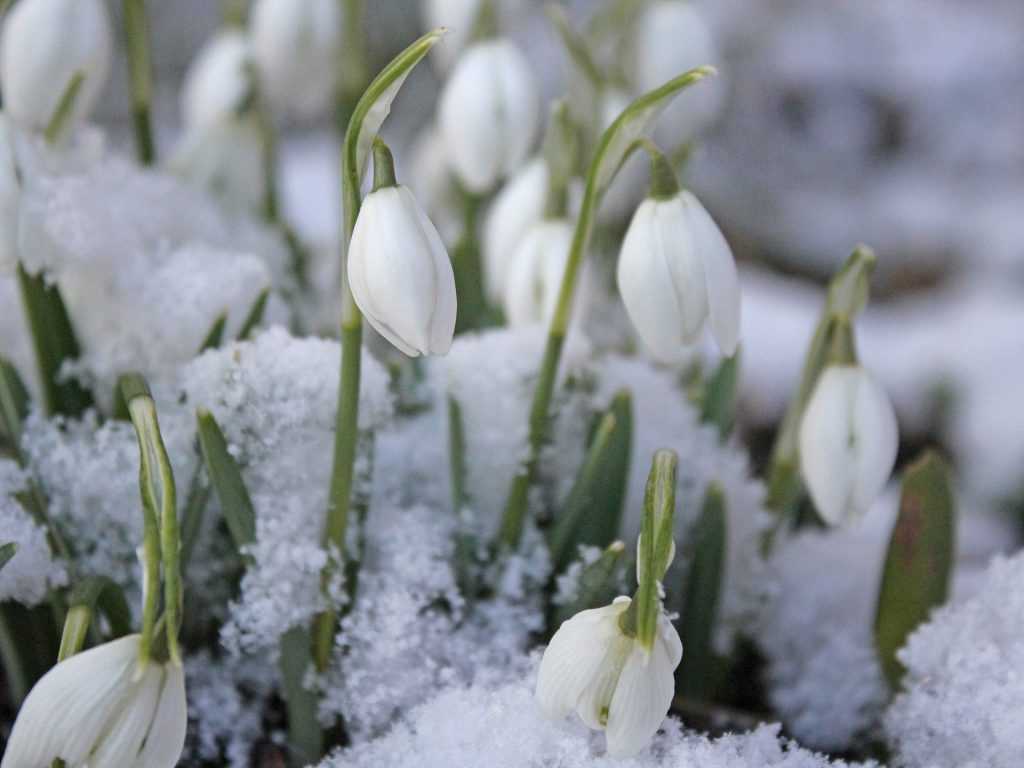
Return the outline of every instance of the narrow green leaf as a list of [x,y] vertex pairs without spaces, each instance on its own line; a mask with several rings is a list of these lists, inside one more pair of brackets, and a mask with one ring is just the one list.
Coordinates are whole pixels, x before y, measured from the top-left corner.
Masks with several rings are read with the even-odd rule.
[[221,346],[228,317],[226,312],[221,312],[215,319],[200,346],[198,352],[201,353],[211,349],[216,349]]
[[584,567],[580,575],[575,599],[569,603],[556,607],[548,625],[549,633],[553,633],[562,623],[581,611],[610,604],[613,599],[620,594],[619,585],[627,559],[625,544],[619,539],[607,546],[598,559]]
[[7,693],[15,711],[38,679],[53,666],[59,647],[60,630],[55,621],[54,613],[50,605],[41,605],[34,608],[27,608],[14,601],[0,602],[0,664],[2,664]]
[[[202,525],[202,521],[212,490],[210,483],[204,482],[202,464],[196,466],[191,479],[182,516],[181,539],[181,562],[183,570],[186,569],[195,547]],[[201,450],[197,439],[195,449],[198,453]]]
[[28,413],[30,399],[27,390],[14,366],[4,358],[0,358],[0,430],[5,435],[14,451],[20,456],[20,447],[22,424]]
[[0,569],[1,571],[14,556],[17,552],[18,546],[16,542],[8,542],[0,546]]
[[72,114],[80,91],[85,79],[85,73],[81,70],[74,72],[63,91],[57,106],[46,127],[44,133],[47,143],[54,144],[61,138]]
[[265,288],[257,297],[243,322],[242,326],[237,336],[238,341],[243,341],[247,340],[255,328],[262,322],[270,292],[270,288]]
[[251,500],[238,465],[230,453],[222,431],[212,414],[204,409],[198,409],[197,414],[198,434],[205,464],[211,484],[219,499],[228,528],[236,545],[239,549],[255,541],[255,516]]
[[703,398],[701,414],[702,422],[713,424],[717,427],[722,438],[726,438],[730,433],[734,424],[736,407],[739,365],[739,351],[733,356],[723,359],[708,382]]
[[881,665],[892,690],[897,690],[904,671],[896,655],[912,631],[927,619],[932,610],[946,602],[953,563],[956,520],[955,501],[950,468],[934,451],[928,451],[904,473],[899,513],[892,532],[883,569],[875,620],[875,643]]
[[63,364],[80,357],[80,349],[68,314],[58,288],[47,284],[42,275],[31,275],[19,264],[17,272],[20,290],[34,347],[43,393],[45,412],[50,415],[57,414],[77,417],[93,404],[91,395],[74,380],[60,382],[60,375]]
[[304,680],[312,665],[311,640],[309,632],[302,628],[293,628],[282,636],[280,644],[280,667],[282,686],[282,695],[287,705],[288,727],[289,765],[310,765],[323,757],[323,734],[318,723],[318,701],[316,695],[304,686]]
[[692,554],[685,585],[685,595],[680,624],[685,657],[678,674],[681,695],[698,700],[707,699],[713,689],[715,664],[713,660],[712,639],[717,620],[718,606],[724,565],[726,542],[726,512],[723,492],[717,484],[711,484],[706,491],[701,513],[692,531]]
[[605,547],[617,538],[620,530],[624,497],[629,474],[632,436],[632,402],[629,392],[623,391],[616,394],[608,408],[602,415],[574,484],[548,536],[548,540],[555,574],[562,571],[572,559],[581,545]]
[[567,96],[575,118],[585,125],[589,125],[595,122],[598,116],[598,95],[604,85],[604,78],[588,47],[587,41],[572,28],[565,9],[559,6],[548,5],[545,10],[567,53],[570,66],[568,91]]
[[455,562],[456,576],[461,592],[466,599],[471,599],[476,593],[477,548],[478,542],[470,520],[464,519],[468,512],[469,499],[466,489],[466,446],[464,424],[460,405],[454,397],[448,396],[449,471],[452,502],[458,524],[455,547]]

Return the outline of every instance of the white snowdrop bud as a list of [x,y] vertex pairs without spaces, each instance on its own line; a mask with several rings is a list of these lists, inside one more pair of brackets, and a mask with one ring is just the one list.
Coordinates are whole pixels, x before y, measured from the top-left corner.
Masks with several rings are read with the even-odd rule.
[[481,0],[425,0],[423,4],[423,14],[427,29],[444,27],[449,30],[442,44],[436,47],[430,58],[443,71],[447,71],[451,66],[470,38],[476,18],[480,8]]
[[[634,45],[636,86],[639,92],[646,92],[662,85],[671,79],[697,66],[719,64],[719,56],[714,37],[700,10],[692,3],[685,0],[658,0],[644,11],[637,25]],[[695,88],[678,95],[666,109],[661,118],[655,135],[662,144],[673,146],[690,139],[716,117],[721,106],[724,88]]]
[[173,663],[151,663],[140,669],[137,661],[140,637],[136,633],[77,654],[55,666],[41,678],[25,699],[11,733],[0,768],[40,768],[60,759],[69,767],[111,768],[115,766],[145,766],[149,768],[174,768],[184,747],[187,716],[184,675],[181,666]]
[[549,324],[557,305],[558,296],[566,266],[573,236],[573,226],[567,219],[545,219],[533,225],[516,248],[508,267],[507,281],[504,300],[506,319],[510,327],[521,327],[540,323]]
[[0,51],[0,87],[3,93],[4,109],[16,122],[37,130],[45,129],[54,115],[68,86],[79,73],[82,77],[67,124],[69,128],[90,115],[109,74],[112,53],[112,36],[105,6],[101,0],[20,0],[12,9],[4,23]]
[[408,178],[410,187],[428,215],[438,228],[444,242],[449,245],[456,243],[464,227],[461,195],[451,171],[443,140],[435,124],[430,124],[420,132],[409,151],[411,172]]
[[663,612],[659,613],[657,630],[652,648],[645,648],[637,639],[623,631],[619,621],[632,602],[629,597],[619,596],[610,606],[582,611],[561,625],[545,651],[538,674],[536,698],[545,716],[561,719],[574,710],[591,729],[606,730],[608,754],[614,757],[631,757],[647,745],[662,723],[671,703],[675,691],[674,671],[682,657],[682,645],[677,632]]
[[898,427],[893,407],[884,389],[870,373],[858,365],[831,365],[822,372],[804,412],[799,430],[799,454],[802,474],[816,508],[824,521],[833,526],[851,521],[865,512],[881,491],[891,474],[898,449]]
[[336,0],[257,0],[251,10],[250,31],[252,53],[264,93],[271,103],[302,117],[313,116],[325,109],[333,96],[337,74],[341,32],[341,4]]
[[535,158],[514,174],[496,196],[486,217],[483,234],[484,272],[485,287],[489,300],[494,304],[499,304],[504,300],[509,264],[524,235],[536,223],[540,221],[544,214],[549,176],[546,164],[542,158]]
[[252,65],[247,37],[241,32],[236,30],[227,30],[217,34],[206,43],[192,62],[185,77],[181,105],[186,131],[201,131],[238,116],[252,94]]
[[348,249],[347,270],[351,291],[357,305],[374,329],[408,356],[447,354],[453,339],[457,308],[454,274],[447,252],[439,234],[408,188],[395,184],[390,154],[379,142],[374,148],[375,188],[362,203]]
[[462,54],[441,94],[439,108],[440,126],[454,170],[465,187],[473,192],[484,193],[520,166],[526,158],[533,142],[538,120],[539,101],[536,83],[524,56],[511,41],[499,38],[473,44]]
[[733,354],[737,346],[740,321],[740,295],[737,272],[732,252],[714,221],[696,198],[685,190],[667,198],[649,197],[638,207],[623,241],[617,270],[618,286],[627,311],[640,336],[656,357],[668,361],[677,359],[681,346],[695,343],[707,319],[720,350],[727,355]]

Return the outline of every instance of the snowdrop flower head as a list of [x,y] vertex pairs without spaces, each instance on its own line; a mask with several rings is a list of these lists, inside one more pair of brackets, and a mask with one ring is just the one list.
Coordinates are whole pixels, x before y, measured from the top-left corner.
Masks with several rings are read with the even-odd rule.
[[447,71],[470,38],[481,4],[481,0],[424,0],[423,14],[427,29],[442,27],[450,29],[444,44],[437,47],[437,53],[430,58],[439,65],[440,71]]
[[258,0],[251,10],[250,35],[253,57],[264,93],[270,102],[303,117],[314,116],[328,105],[335,87],[341,32],[341,5],[335,0]]
[[550,322],[555,311],[573,236],[573,226],[566,218],[542,220],[531,227],[516,249],[508,266],[504,303],[506,318],[512,328]]
[[483,243],[485,288],[490,302],[500,304],[504,300],[509,268],[513,255],[524,236],[543,217],[549,180],[549,173],[545,161],[539,157],[530,161],[513,175],[496,196],[488,212],[483,231]]
[[606,731],[608,754],[614,757],[628,757],[636,754],[648,743],[661,724],[670,706],[674,692],[674,671],[682,657],[682,646],[677,632],[662,612],[659,616],[653,647],[645,648],[638,639],[624,632],[621,620],[632,603],[630,597],[620,596],[610,605],[581,612],[561,625],[545,651],[540,667],[535,696],[545,716],[561,719],[574,710],[589,727]]
[[447,252],[438,232],[407,187],[395,184],[390,153],[379,140],[374,144],[375,188],[363,201],[348,248],[347,273],[354,301],[374,329],[406,355],[445,355],[452,344],[457,310],[454,274]]
[[730,247],[714,221],[694,195],[684,190],[666,197],[650,196],[637,208],[623,241],[617,271],[618,286],[627,311],[639,335],[655,356],[664,361],[677,359],[681,347],[696,342],[707,320],[719,348],[726,355],[734,354],[737,345],[740,321],[740,294],[736,266]]
[[891,474],[898,449],[898,427],[893,407],[884,389],[870,373],[858,365],[829,365],[820,375],[802,417],[799,433],[799,455],[802,474],[816,508],[824,521],[831,525],[839,525],[853,520],[865,512],[881,491]]
[[263,145],[259,127],[253,114],[223,120],[205,128],[186,131],[169,162],[170,169],[179,176],[196,186],[207,190],[230,208],[237,210],[254,210],[264,202],[266,178],[263,172]]
[[526,58],[512,42],[503,38],[491,38],[472,44],[461,55],[440,97],[439,110],[440,126],[455,173],[463,185],[472,192],[484,193],[520,166],[526,158],[534,139],[539,115],[538,89]]
[[0,275],[12,270],[18,259],[17,250],[19,210],[21,192],[17,165],[15,128],[4,113],[0,111]]
[[151,662],[141,669],[138,663],[140,635],[130,635],[77,654],[58,664],[42,677],[25,699],[13,728],[0,768],[41,768],[60,758],[68,768],[123,768],[128,765],[149,768],[174,768],[184,747],[187,717],[183,668],[179,664]]
[[220,32],[208,41],[199,52],[187,71],[183,87],[181,105],[186,131],[205,130],[238,116],[252,95],[252,64],[248,39],[243,32],[233,29]]
[[74,125],[91,114],[108,76],[112,55],[112,37],[105,4],[100,0],[20,0],[9,13],[4,23],[0,48],[0,87],[3,93],[5,110],[15,122],[36,130],[46,129],[68,87],[78,74],[81,78],[67,125]]

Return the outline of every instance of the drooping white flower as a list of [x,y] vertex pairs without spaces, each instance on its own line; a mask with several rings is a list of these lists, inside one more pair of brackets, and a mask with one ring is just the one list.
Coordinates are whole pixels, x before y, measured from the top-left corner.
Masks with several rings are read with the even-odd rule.
[[[637,90],[646,92],[697,66],[718,64],[720,58],[714,36],[700,9],[687,0],[658,0],[647,7],[636,26],[634,76]],[[715,118],[721,108],[724,88],[692,88],[674,98],[659,119],[655,132],[657,141],[666,146],[674,146],[691,139]]]
[[463,233],[464,217],[461,208],[463,201],[451,170],[445,144],[436,125],[432,123],[421,131],[414,141],[409,151],[411,172],[407,180],[410,187],[441,235],[444,242],[450,246],[455,244]]
[[535,224],[531,227],[515,250],[508,266],[504,303],[506,318],[510,327],[521,327],[534,324],[550,322],[555,310],[573,236],[573,226],[567,219],[547,219]]
[[250,19],[250,34],[252,53],[264,93],[271,103],[303,117],[313,116],[325,108],[333,95],[337,77],[341,32],[341,4],[334,0],[257,0],[252,9]]
[[617,272],[619,289],[627,311],[640,336],[656,357],[669,361],[677,356],[681,346],[695,343],[707,319],[720,350],[727,355],[733,354],[737,345],[740,321],[740,295],[737,272],[731,249],[713,220],[695,196],[685,190],[667,199],[647,198],[637,209],[622,244]]
[[536,82],[525,57],[510,40],[499,38],[473,44],[462,54],[441,94],[439,108],[439,123],[455,173],[466,188],[473,192],[484,193],[520,166],[526,158],[533,142],[538,120],[539,100]]
[[881,491],[891,474],[898,450],[898,427],[893,407],[884,389],[868,371],[857,365],[831,365],[822,372],[803,414],[799,432],[799,454],[802,474],[816,508],[825,522],[836,526],[858,517],[865,512]]
[[492,303],[499,304],[504,300],[509,268],[513,255],[527,232],[543,217],[549,177],[547,166],[542,158],[535,158],[514,174],[496,196],[486,217],[483,234],[484,279],[487,296]]
[[444,27],[449,30],[442,44],[436,47],[430,58],[443,71],[447,71],[451,66],[470,38],[482,0],[424,0],[423,13],[426,29]]
[[0,112],[0,274],[12,270],[18,259],[18,223],[21,192],[17,164],[14,129],[5,113]]
[[631,598],[620,596],[609,606],[583,611],[561,625],[545,651],[540,667],[535,695],[543,712],[551,718],[562,718],[574,710],[589,727],[606,731],[608,754],[614,757],[628,757],[636,754],[650,741],[668,713],[675,689],[674,672],[682,657],[682,646],[677,632],[663,613],[659,614],[657,631],[651,648],[645,648],[621,628],[620,619],[631,603]]
[[174,768],[184,746],[187,717],[184,675],[181,666],[170,662],[163,664],[151,662],[142,670],[137,664],[140,635],[130,635],[80,653],[58,664],[39,680],[24,701],[12,731],[0,768],[41,768],[60,758],[68,768],[123,768],[134,765],[149,768]]
[[174,173],[196,186],[204,188],[231,208],[241,210],[255,210],[264,200],[266,177],[263,171],[263,144],[259,127],[253,115],[226,118],[205,128],[186,131],[169,161],[169,167]]
[[54,115],[67,88],[78,72],[83,76],[67,124],[69,128],[91,114],[108,76],[112,54],[112,37],[106,10],[101,0],[20,0],[12,9],[4,23],[0,51],[0,82],[5,110],[16,122],[36,130],[45,129]]
[[353,296],[359,308],[373,327],[398,349],[410,356],[447,354],[453,338],[456,315],[456,294],[453,270],[445,247],[436,229],[407,188],[401,185],[383,187],[372,192],[363,201],[349,247],[347,271]]
[[252,62],[247,36],[238,30],[227,30],[219,33],[206,42],[190,65],[185,77],[182,91],[181,106],[186,131],[201,131],[238,116],[252,94]]

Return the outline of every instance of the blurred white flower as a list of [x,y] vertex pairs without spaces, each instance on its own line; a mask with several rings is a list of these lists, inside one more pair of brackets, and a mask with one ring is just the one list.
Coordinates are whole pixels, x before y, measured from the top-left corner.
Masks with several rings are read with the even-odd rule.
[[45,129],[56,111],[67,88],[77,73],[83,76],[67,125],[71,127],[87,117],[92,111],[108,76],[112,54],[112,37],[105,4],[99,0],[20,0],[5,19],[0,47],[0,83],[5,111],[17,122],[33,129]]
[[432,123],[419,132],[409,151],[411,156],[409,185],[440,233],[444,242],[450,246],[456,243],[464,227],[461,197],[451,170],[444,142],[436,125]]
[[252,63],[247,36],[238,30],[224,30],[208,40],[191,63],[185,77],[182,91],[181,106],[186,131],[204,130],[238,116],[252,96]]
[[637,754],[652,738],[667,714],[675,691],[674,671],[682,657],[682,646],[677,632],[663,612],[659,614],[657,630],[652,648],[644,648],[635,638],[624,633],[619,621],[631,602],[629,597],[620,596],[609,606],[583,611],[562,624],[546,649],[540,666],[535,696],[545,716],[561,719],[574,710],[590,728],[606,731],[608,754],[614,757],[627,757]]
[[567,219],[547,219],[534,224],[525,235],[516,249],[508,266],[504,302],[506,318],[509,326],[514,328],[541,323],[546,324],[550,322],[555,310],[573,236],[573,226]]
[[546,164],[542,158],[535,158],[514,174],[495,197],[485,220],[483,233],[484,279],[487,295],[492,304],[500,304],[504,299],[508,272],[512,257],[524,236],[534,224],[540,221],[544,213],[549,175]]
[[499,38],[486,40],[472,45],[462,54],[440,96],[439,122],[453,169],[464,186],[472,192],[482,193],[491,189],[501,179],[515,171],[527,157],[535,135],[539,111],[539,99],[537,85],[526,58],[511,41]]
[[441,44],[435,47],[430,59],[437,64],[440,71],[447,71],[469,40],[482,0],[424,0],[423,11],[426,29],[431,29],[439,27],[447,28],[448,32]]
[[824,521],[831,525],[847,523],[862,515],[876,498],[891,475],[898,449],[898,427],[893,407],[884,389],[868,371],[856,365],[831,365],[822,372],[804,412],[799,430],[799,454],[802,474],[816,508]]
[[337,78],[342,23],[341,4],[336,0],[257,0],[252,9],[250,19],[250,34],[252,53],[264,94],[271,104],[304,117],[311,117],[324,110],[332,98]]
[[[641,16],[636,29],[634,75],[636,87],[641,92],[647,92],[662,85],[671,79],[697,66],[719,64],[719,55],[712,32],[699,9],[691,2],[684,0],[660,0],[648,6]],[[691,139],[717,116],[721,106],[724,89],[720,86],[694,88],[676,96],[659,119],[655,135],[658,141],[665,146],[674,146]]]
[[685,190],[667,200],[649,197],[638,207],[623,241],[617,271],[619,290],[628,313],[640,336],[656,357],[668,361],[677,358],[681,346],[695,343],[707,319],[720,351],[727,356],[733,354],[737,345],[740,321],[740,293],[736,267],[731,250],[714,221],[696,198]]
[[386,186],[370,193],[362,203],[349,247],[347,271],[353,296],[359,308],[373,327],[403,353],[412,356],[447,353],[453,338],[457,307],[454,274],[446,249],[435,227],[420,207],[412,193],[405,186]]
[[[643,152],[634,152],[617,172],[611,184],[605,192],[601,204],[601,214],[616,219],[626,219],[644,197],[644,184],[647,177],[647,165]],[[599,103],[601,131],[606,130],[630,104],[634,100],[627,91],[610,87],[603,90]]]
[[263,146],[261,133],[253,115],[223,119],[204,128],[187,131],[169,161],[170,170],[193,185],[205,189],[230,207],[239,210],[255,210],[264,202],[266,179],[263,170]]
[[140,637],[136,633],[77,654],[55,666],[41,678],[25,699],[11,733],[0,768],[38,768],[51,765],[57,759],[63,760],[67,768],[122,768],[126,766],[144,766],[148,768],[174,768],[184,746],[187,717],[184,674],[180,664],[151,662],[141,670],[137,661]]
[[0,111],[0,274],[13,269],[18,259],[18,227],[20,196],[20,186],[16,159],[15,128],[4,113]]

